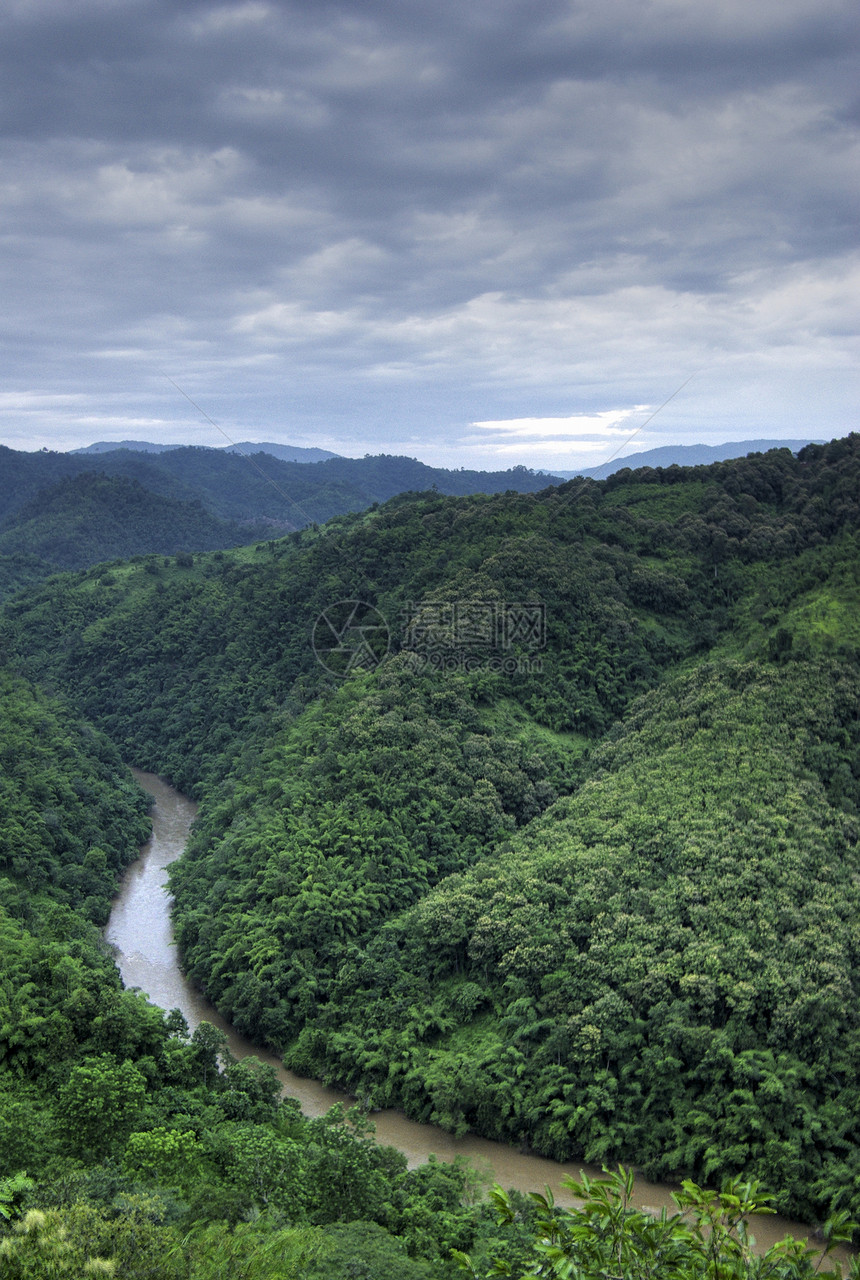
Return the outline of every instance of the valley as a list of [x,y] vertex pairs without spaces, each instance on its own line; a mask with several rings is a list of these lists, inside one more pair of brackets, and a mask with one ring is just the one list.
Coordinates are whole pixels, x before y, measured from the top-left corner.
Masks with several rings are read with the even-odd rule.
[[[237,1061],[250,1056],[272,1065],[286,1094],[299,1102],[305,1116],[322,1117],[333,1107],[352,1105],[354,1098],[285,1069],[278,1059],[237,1034],[181,972],[170,920],[166,870],[182,853],[197,807],[157,777],[136,770],[135,778],[154,799],[153,834],[138,859],[124,874],[121,891],[113,905],[105,936],[115,952],[125,987],[140,988],[154,1004],[165,1010],[179,1008],[192,1032],[204,1021],[226,1033],[228,1050]],[[559,1204],[574,1203],[564,1180],[585,1175],[599,1180],[602,1169],[575,1161],[561,1163],[472,1135],[457,1136],[435,1126],[408,1120],[401,1112],[390,1110],[372,1113],[376,1140],[403,1153],[412,1169],[436,1157],[450,1163],[464,1160],[497,1183],[522,1193],[548,1186]],[[788,1234],[799,1239],[808,1239],[807,1228],[801,1223],[774,1214],[756,1223],[756,1239],[759,1252],[774,1246]],[[677,1184],[660,1185],[638,1176],[633,1183],[633,1204],[648,1211],[673,1210]],[[846,1266],[851,1258],[848,1250],[834,1251]]]
[[[278,1211],[274,1232],[368,1220],[404,1246],[403,1276],[453,1274],[452,1248],[487,1275],[492,1255],[525,1273],[537,1209],[521,1204],[496,1227],[471,1194],[465,1165],[409,1167],[363,1139],[362,1120],[289,1119],[265,1065],[230,1064],[217,1029],[191,1031],[119,988],[95,942],[120,870],[133,854],[146,804],[119,759],[162,777],[200,804],[188,847],[169,872],[178,947],[187,976],[240,1035],[266,1048],[299,1076],[328,1081],[371,1112],[396,1110],[463,1143],[485,1138],[578,1167],[632,1165],[652,1180],[765,1187],[783,1215],[845,1235],[860,1212],[860,667],[860,440],[851,438],[691,468],[645,469],[523,493],[408,494],[243,547],[135,557],[52,577],[8,598],[1,617],[9,740],[4,777],[3,908],[10,968],[0,1041],[8,1150],[52,1192],[71,1178],[90,1206],[107,1168],[127,1196],[173,1186],[178,1222],[208,1199],[242,1235],[254,1212]],[[107,1126],[82,1102],[85,1077],[114,1092],[137,1127]],[[337,1203],[348,1183],[321,1152],[337,1149],[360,1168],[361,1205]],[[52,984],[41,956],[60,956],[74,938],[67,985]],[[276,1187],[254,1170],[254,1143],[285,1172]],[[154,1153],[163,1132],[200,1159]],[[447,1206],[433,1226],[426,1194]]]

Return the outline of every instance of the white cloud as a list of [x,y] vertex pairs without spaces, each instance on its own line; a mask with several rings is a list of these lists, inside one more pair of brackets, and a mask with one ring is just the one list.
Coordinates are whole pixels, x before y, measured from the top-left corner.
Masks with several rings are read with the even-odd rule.
[[163,225],[193,218],[200,205],[208,205],[234,183],[242,168],[242,160],[234,148],[221,148],[215,153],[191,155],[173,151],[151,157],[146,167],[134,168],[125,163],[106,164],[99,168],[89,202],[90,216],[123,225]]
[[[709,6],[666,0],[526,7],[481,0],[467,6],[223,3],[178,10],[153,3],[14,1],[0,17],[6,135],[0,135],[2,389],[85,397],[41,406],[57,439],[104,415],[161,426],[164,367],[224,419],[313,438],[345,451],[402,448],[450,462],[535,459],[606,446],[637,419],[616,407],[661,402],[695,370],[698,376],[648,430],[648,438],[826,434],[855,426],[858,315],[856,29],[851,0],[730,0]],[[34,401],[0,405],[6,430],[32,428]]]
[[331,121],[331,112],[319,95],[294,87],[232,86],[221,90],[218,99],[218,106],[225,116],[252,123],[279,123],[282,127],[299,126],[319,129]]
[[228,35],[249,26],[258,26],[274,15],[271,5],[254,0],[249,0],[246,4],[215,6],[200,15],[193,18],[188,24],[194,35],[200,37]]
[[339,336],[354,335],[360,325],[360,317],[354,312],[311,310],[292,302],[271,302],[235,318],[234,327],[236,333],[262,339],[263,342],[291,343],[306,345],[322,338],[328,339]]
[[[582,441],[582,448],[590,448],[597,442],[622,438],[631,433],[627,421],[635,415],[647,413],[647,406],[637,406],[629,409],[609,410],[595,414],[577,414],[560,417],[537,417],[475,422],[470,425],[510,443],[512,438],[532,442],[556,443],[573,446]],[[481,440],[481,436],[469,436],[464,438],[471,443]]]
[[[527,455],[530,465],[571,469],[578,465],[594,465],[622,451],[627,443],[638,437],[648,418],[649,406],[638,405],[629,408],[554,417],[537,417],[475,422],[469,425],[480,433],[469,432],[460,437],[459,445],[475,459],[497,457],[513,465]],[[642,447],[641,442],[637,438],[637,447]]]
[[77,404],[86,403],[87,397],[83,394],[60,393],[25,391],[0,391],[0,413],[19,413],[42,412],[53,409],[65,410]]

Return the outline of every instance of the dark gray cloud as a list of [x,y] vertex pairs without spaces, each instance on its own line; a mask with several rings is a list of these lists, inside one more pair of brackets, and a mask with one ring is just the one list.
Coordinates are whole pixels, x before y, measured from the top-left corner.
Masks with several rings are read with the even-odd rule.
[[657,405],[693,371],[694,382],[636,441],[837,434],[855,427],[857,342],[858,22],[854,0],[717,0],[707,5],[681,0],[476,0],[468,6],[437,2],[171,4],[136,0],[8,0],[0,24],[0,330],[6,355],[0,393],[0,438],[17,447],[67,447],[99,437],[209,438],[162,376],[169,372],[229,431],[358,452],[403,450],[433,461],[574,465],[637,424],[633,406]]

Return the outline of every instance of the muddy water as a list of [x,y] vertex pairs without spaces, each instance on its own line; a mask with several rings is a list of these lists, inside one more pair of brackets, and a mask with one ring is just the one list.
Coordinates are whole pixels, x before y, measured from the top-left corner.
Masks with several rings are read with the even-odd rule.
[[[193,1030],[203,1019],[226,1031],[231,1052],[238,1058],[252,1054],[275,1067],[286,1091],[298,1099],[306,1115],[319,1116],[337,1102],[352,1103],[348,1096],[288,1072],[277,1059],[239,1036],[208,1002],[185,980],[178,965],[169,914],[170,899],[166,887],[168,865],[182,853],[197,806],[153,775],[135,770],[135,777],[154,798],[152,839],[143,848],[140,859],[129,868],[113,907],[106,933],[107,940],[116,948],[118,964],[126,987],[140,987],[158,1007],[180,1009]],[[600,1170],[575,1162],[564,1164],[522,1153],[503,1144],[472,1136],[456,1138],[432,1126],[418,1123],[393,1110],[374,1113],[378,1141],[400,1149],[413,1167],[425,1161],[432,1152],[445,1161],[461,1154],[503,1186],[528,1191],[550,1186],[559,1202],[572,1202],[560,1183],[567,1174],[578,1177],[583,1169],[591,1176],[599,1176]],[[788,1233],[803,1238],[809,1228],[775,1216],[757,1219],[754,1233],[761,1247],[767,1247]],[[635,1199],[639,1206],[674,1209],[671,1186],[636,1178]]]

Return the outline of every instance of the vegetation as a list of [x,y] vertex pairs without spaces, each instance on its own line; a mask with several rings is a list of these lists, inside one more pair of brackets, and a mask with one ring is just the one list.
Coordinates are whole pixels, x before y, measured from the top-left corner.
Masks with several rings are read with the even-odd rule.
[[49,892],[51,903],[71,907],[96,924],[104,925],[120,871],[132,860],[148,833],[147,799],[124,772],[114,745],[89,725],[74,722],[68,708],[4,671],[0,671],[0,868],[5,892],[12,895],[26,918],[34,913],[43,893]]
[[0,736],[5,748],[0,827],[5,843],[0,899],[0,1275],[12,1277],[103,1275],[179,1277],[277,1273],[352,1278],[356,1251],[365,1259],[367,1276],[409,1280],[435,1275],[452,1248],[473,1248],[491,1223],[470,1192],[473,1177],[465,1167],[431,1164],[412,1172],[399,1152],[376,1145],[365,1117],[334,1110],[318,1121],[303,1118],[292,1099],[282,1099],[276,1075],[254,1059],[235,1063],[225,1050],[223,1034],[204,1023],[191,1035],[177,1011],[167,1016],[134,991],[126,991],[91,919],[102,920],[101,903],[145,833],[145,801],[105,739],[73,721],[65,706],[6,676],[0,688]]
[[[718,1182],[735,1175],[771,1180],[785,1209],[808,1218],[824,1205],[851,1208],[860,1185],[860,1023],[854,998],[860,977],[860,879],[856,847],[857,753],[858,675],[826,661],[780,668],[738,663],[703,666],[648,695],[591,760],[584,785],[527,825],[494,857],[448,879],[382,926],[362,949],[345,949],[329,997],[305,1002],[302,1033],[286,1057],[296,1071],[334,1078],[376,1105],[403,1105],[418,1118],[528,1144],[554,1158],[633,1159],[650,1175],[674,1177],[685,1171]],[[264,908],[233,907],[230,891],[220,911],[209,902],[212,935],[242,910],[250,956]],[[242,965],[274,982],[294,970],[284,958]],[[187,868],[176,877],[182,903],[201,897],[187,889]],[[325,954],[326,930],[319,924],[317,954]],[[303,984],[292,975],[289,994],[299,999]],[[198,917],[185,908],[182,929]],[[275,901],[263,881],[262,902]]]
[[[814,1264],[792,1245],[753,1264],[740,1220],[772,1191],[775,1206],[844,1236],[860,1213],[860,671],[858,667],[860,437],[703,467],[618,472],[605,482],[574,481],[539,494],[413,495],[239,550],[143,557],[51,579],[9,602],[0,621],[17,774],[6,797],[4,917],[9,979],[1,1032],[5,1178],[27,1173],[37,1184],[10,1202],[42,1213],[6,1229],[5,1254],[27,1276],[27,1250],[48,1249],[84,1268],[162,1276],[359,1274],[418,1276],[451,1274],[454,1254],[472,1275],[808,1275]],[[264,1067],[227,1062],[213,1030],[188,1031],[120,987],[89,923],[103,920],[109,886],[139,837],[140,801],[119,771],[115,749],[201,799],[199,826],[173,877],[178,935],[188,971],[239,1029],[276,1048],[294,1069],[341,1083],[369,1107],[393,1105],[459,1133],[469,1129],[562,1158],[635,1163],[654,1176],[686,1180],[686,1218],[654,1223],[629,1212],[623,1175],[583,1191],[584,1210],[496,1197],[501,1223],[470,1196],[467,1171],[438,1165],[415,1171],[371,1141],[359,1113],[308,1122],[278,1098]],[[74,780],[94,775],[106,789],[76,809]],[[152,1271],[118,1242],[152,1238]],[[357,599],[376,630],[342,630]],[[62,691],[75,712],[32,689],[29,679]]]
[[25,554],[38,557],[51,570],[84,568],[102,561],[151,552],[165,554],[210,550],[242,544],[264,534],[264,525],[253,528],[215,519],[197,503],[185,502],[152,494],[136,481],[93,473],[72,477],[42,492],[6,520],[7,528],[0,532],[0,556],[4,560]]
[[60,569],[83,568],[117,558],[150,553],[170,554],[232,547],[329,519],[343,512],[359,511],[404,491],[435,490],[450,494],[539,490],[548,480],[522,467],[499,473],[435,470],[413,459],[385,456],[352,459],[333,457],[323,462],[285,462],[271,455],[183,446],[160,454],[121,448],[93,453],[19,452],[0,446],[0,597]]
[[[551,1195],[531,1194],[537,1210],[537,1222],[520,1227],[524,1253],[531,1255],[528,1280],[551,1277],[567,1280],[574,1276],[589,1280],[623,1276],[627,1280],[650,1280],[650,1276],[676,1280],[719,1276],[731,1280],[751,1277],[772,1280],[816,1274],[834,1280],[844,1274],[837,1259],[828,1257],[839,1243],[849,1239],[853,1225],[843,1213],[828,1221],[822,1233],[823,1251],[815,1252],[789,1237],[757,1255],[753,1233],[755,1216],[771,1213],[770,1196],[755,1183],[729,1180],[721,1193],[708,1192],[687,1179],[680,1192],[673,1195],[679,1211],[669,1215],[665,1209],[659,1217],[631,1207],[633,1176],[622,1167],[605,1179],[564,1180],[581,1204],[572,1209],[557,1208]],[[498,1185],[492,1191],[501,1224],[515,1226],[522,1213]],[[466,1255],[454,1253],[463,1270],[476,1280],[488,1274]],[[497,1257],[489,1274],[511,1276],[516,1273],[506,1257]],[[859,1269],[852,1260],[852,1276]]]

